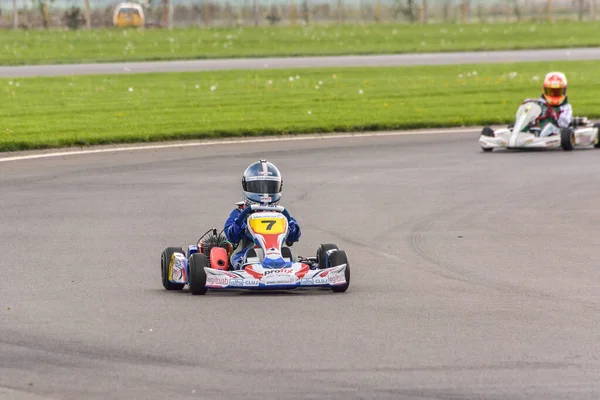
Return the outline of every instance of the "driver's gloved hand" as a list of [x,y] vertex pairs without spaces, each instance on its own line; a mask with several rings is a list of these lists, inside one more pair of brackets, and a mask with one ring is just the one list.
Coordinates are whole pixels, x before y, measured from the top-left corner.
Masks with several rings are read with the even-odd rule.
[[292,219],[291,216],[287,210],[288,209],[284,209],[282,212],[283,216],[284,215],[288,221],[289,222],[291,222]]
[[293,234],[297,233],[298,227],[297,223],[293,220],[291,220],[290,222],[289,220],[288,231],[289,229],[289,234],[293,235]]
[[548,118],[552,118],[554,121],[558,121],[559,117],[556,111],[552,107],[548,107],[548,109],[547,114]]
[[297,223],[296,222],[291,216],[287,210],[288,209],[283,209],[282,213],[286,218],[288,221],[288,228],[289,234],[293,234],[297,233],[298,227]]
[[241,228],[245,227],[246,223],[246,219],[247,217],[252,211],[250,207],[246,207],[234,221],[234,224],[238,226],[237,227],[241,229]]

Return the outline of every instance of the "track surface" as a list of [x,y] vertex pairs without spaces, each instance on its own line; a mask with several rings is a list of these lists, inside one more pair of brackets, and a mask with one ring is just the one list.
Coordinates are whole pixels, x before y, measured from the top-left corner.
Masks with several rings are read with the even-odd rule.
[[600,60],[600,48],[572,48],[568,49],[555,49],[477,52],[435,53],[387,55],[349,56],[299,57],[240,59],[200,60],[150,62],[139,62],[88,64],[20,66],[0,67],[0,77],[62,76],[69,75],[111,74],[132,73],[201,71],[241,69],[292,68],[361,67],[423,65],[464,64],[541,61]]
[[[146,398],[261,399],[598,399],[600,395],[600,286],[598,212],[600,161],[599,150],[480,153],[475,134],[448,133],[437,135],[355,138],[220,146],[67,156],[59,158],[0,163],[0,187],[2,195],[0,310],[0,399]],[[349,292],[338,296],[326,291],[300,291],[276,294],[212,293],[204,297],[163,291],[160,282],[159,259],[163,246],[193,243],[209,226],[221,226],[240,194],[240,174],[247,165],[263,156],[276,163],[284,173],[284,203],[300,221],[304,233],[296,250],[312,255],[320,242],[336,242],[348,251],[354,274]]]

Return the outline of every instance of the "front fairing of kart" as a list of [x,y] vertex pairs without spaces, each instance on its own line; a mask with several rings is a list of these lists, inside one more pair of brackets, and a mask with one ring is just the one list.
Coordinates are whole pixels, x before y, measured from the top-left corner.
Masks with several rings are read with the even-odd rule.
[[561,142],[560,136],[556,136],[540,137],[533,133],[527,132],[514,132],[514,130],[505,129],[501,130],[497,130],[494,137],[490,137],[481,135],[479,139],[479,144],[485,148],[548,148],[559,147]]
[[206,287],[212,289],[264,289],[268,290],[287,289],[292,289],[300,287],[327,287],[346,284],[346,278],[345,274],[347,265],[344,264],[325,269],[317,269],[311,270],[308,264],[300,262],[290,263],[286,267],[276,269],[263,267],[260,263],[249,265],[243,270],[235,271],[225,271],[208,268],[204,268],[207,275]]
[[[232,271],[220,270],[208,267],[204,268],[206,275],[206,287],[212,289],[256,289],[273,290],[294,289],[300,287],[328,287],[346,284],[346,272],[347,264],[336,265],[326,269],[314,269],[314,263],[306,262],[293,262],[284,260],[280,268],[273,268],[265,265],[261,261],[246,265],[243,270]],[[188,261],[183,253],[174,253],[169,265],[169,282],[187,284],[188,270]]]

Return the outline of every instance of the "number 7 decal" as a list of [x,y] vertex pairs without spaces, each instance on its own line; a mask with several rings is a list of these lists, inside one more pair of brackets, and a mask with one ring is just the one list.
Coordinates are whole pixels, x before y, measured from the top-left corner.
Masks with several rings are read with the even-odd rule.
[[273,226],[276,222],[276,220],[263,220],[260,222],[264,224],[268,224],[268,226],[266,228],[266,230],[271,230]]

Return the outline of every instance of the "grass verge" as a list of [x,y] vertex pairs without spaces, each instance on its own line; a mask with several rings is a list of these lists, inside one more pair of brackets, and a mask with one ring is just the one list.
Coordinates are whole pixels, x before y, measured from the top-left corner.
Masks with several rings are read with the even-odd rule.
[[451,51],[521,49],[600,46],[600,22],[565,21],[550,23],[480,24],[397,24],[290,27],[250,27],[235,29],[210,29],[194,28],[167,30],[150,29],[144,30],[125,30],[109,29],[86,31],[39,30],[31,31],[0,30],[0,65],[42,64],[215,58],[273,56],[407,53]]
[[8,151],[67,146],[235,136],[458,126],[504,123],[512,120],[519,102],[525,98],[540,96],[544,73],[550,70],[563,70],[569,79],[569,97],[576,115],[600,117],[597,99],[600,94],[600,78],[595,72],[597,61],[584,62],[522,63],[515,64],[377,68],[346,68],[291,70],[200,72],[175,74],[145,74],[48,78],[0,79],[0,93],[4,99],[0,112],[0,151]]

